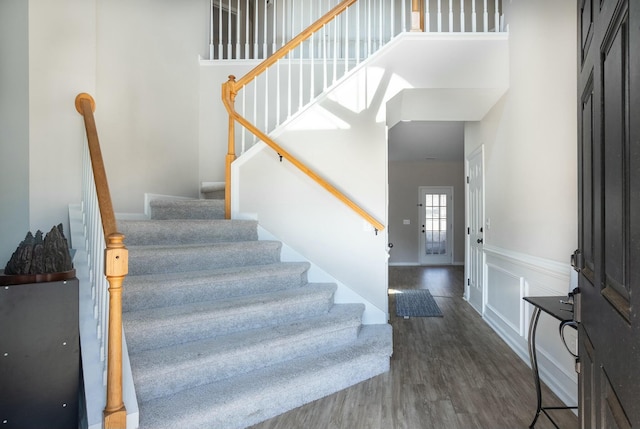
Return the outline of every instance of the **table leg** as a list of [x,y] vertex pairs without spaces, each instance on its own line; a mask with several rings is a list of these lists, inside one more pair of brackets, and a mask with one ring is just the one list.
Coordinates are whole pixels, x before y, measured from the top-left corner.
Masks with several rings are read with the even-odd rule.
[[542,410],[541,388],[539,375],[535,342],[535,338],[536,330],[541,310],[537,307],[535,307],[531,317],[528,341],[529,353],[531,364],[531,368],[533,375],[536,389],[537,401],[537,408],[535,416],[529,428],[533,429]]

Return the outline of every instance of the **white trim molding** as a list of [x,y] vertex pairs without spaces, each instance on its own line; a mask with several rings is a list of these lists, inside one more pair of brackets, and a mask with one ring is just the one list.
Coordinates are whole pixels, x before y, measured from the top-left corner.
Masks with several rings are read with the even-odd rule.
[[[569,292],[571,281],[571,267],[569,263],[562,263],[485,244],[485,276],[486,303],[484,320],[514,351],[525,362],[530,365],[527,342],[528,331],[532,309],[522,298],[526,296],[565,296]],[[574,406],[577,402],[577,377],[575,370],[573,357],[568,353],[558,333],[558,321],[543,313],[540,318],[536,335],[536,346],[541,380],[567,405]],[[535,388],[531,380],[531,389]]]

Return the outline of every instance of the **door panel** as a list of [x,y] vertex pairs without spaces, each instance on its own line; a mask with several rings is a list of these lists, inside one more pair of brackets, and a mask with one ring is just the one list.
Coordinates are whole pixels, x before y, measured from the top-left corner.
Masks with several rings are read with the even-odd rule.
[[640,121],[629,119],[640,117],[640,2],[633,0],[580,0],[578,13],[580,62],[578,80],[580,98],[578,102],[579,132],[579,250],[582,256],[579,278],[580,293],[577,318],[580,322],[579,341],[581,368],[579,377],[580,417],[581,428],[640,428],[640,326],[637,309],[640,301],[634,294],[640,291],[640,215]]
[[470,157],[468,163],[468,186],[469,220],[468,230],[469,248],[468,291],[467,295],[469,302],[479,313],[483,314],[484,308],[484,290],[483,286],[484,274],[484,255],[483,250],[484,236],[483,223],[484,225],[483,168],[483,153],[481,149]]
[[425,186],[419,188],[419,208],[421,223],[420,237],[419,241],[420,245],[420,263],[425,265],[434,264],[452,264],[452,253],[453,227],[452,223],[453,215],[453,187],[431,187]]

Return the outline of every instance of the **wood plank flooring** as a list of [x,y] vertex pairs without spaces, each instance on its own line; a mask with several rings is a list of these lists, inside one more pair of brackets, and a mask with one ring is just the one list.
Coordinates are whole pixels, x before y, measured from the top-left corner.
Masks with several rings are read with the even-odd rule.
[[[463,267],[389,267],[389,303],[390,319],[394,332],[394,351],[389,372],[256,425],[251,429],[415,429],[422,428],[445,429],[505,429],[528,428],[536,408],[535,390],[530,369],[495,333],[463,298]],[[396,318],[394,289],[428,288],[443,312],[443,318]],[[571,411],[562,410],[552,412],[561,429],[574,429],[578,427],[578,419]],[[543,399],[544,405],[559,405],[559,400],[544,386]],[[536,425],[536,429],[553,429],[552,423],[542,414]]]

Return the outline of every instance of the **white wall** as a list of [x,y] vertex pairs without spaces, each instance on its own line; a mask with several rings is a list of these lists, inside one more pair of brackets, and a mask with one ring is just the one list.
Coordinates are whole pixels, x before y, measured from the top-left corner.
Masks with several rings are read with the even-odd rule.
[[29,74],[28,45],[28,3],[23,0],[2,0],[0,4],[0,74],[0,146],[0,218],[0,270],[4,268],[12,253],[29,229],[29,91],[28,78]]
[[[235,165],[238,173],[234,182],[234,215],[257,213],[260,225],[358,294],[375,307],[372,311],[378,314],[375,323],[385,323],[387,311],[386,229],[377,233],[352,211],[286,161],[281,163],[276,153],[258,144]],[[324,100],[290,123],[277,137],[278,143],[355,201],[382,223],[386,224],[386,171],[387,155],[385,126],[378,116],[384,98],[377,99],[372,95],[379,90],[383,95],[390,85],[380,73],[363,70],[341,86],[338,93],[351,95],[349,104],[342,103],[336,95]],[[354,87],[361,90],[359,98],[354,95]],[[367,83],[371,92],[362,90]]]
[[95,1],[69,0],[54,3],[46,0],[34,0],[29,2],[29,98],[30,224],[32,230],[41,229],[46,232],[56,223],[67,223],[68,214],[67,203],[80,201],[80,188],[82,133],[81,118],[75,109],[74,102],[76,95],[81,92],[91,92],[95,86]]
[[[199,196],[199,110],[200,104],[199,81],[199,56],[208,55],[209,0],[157,1],[99,0],[97,19],[97,63],[96,118],[115,210],[119,212],[142,213],[145,192],[195,197]],[[209,95],[219,99],[218,92]],[[222,118],[209,117],[211,122]],[[226,121],[219,125],[226,128]]]
[[[419,264],[419,235],[422,231],[417,204],[418,198],[418,187],[423,186],[453,186],[454,192],[454,225],[453,262],[463,264],[465,251],[465,201],[464,162],[461,160],[456,162],[430,161],[401,161],[389,163],[389,240],[394,246],[390,252],[389,264],[408,265],[414,265]],[[411,220],[409,225],[402,224],[405,219]]]
[[[15,184],[13,200],[19,195],[19,200],[14,202],[13,213],[23,219],[3,218],[13,230],[8,236],[20,235],[23,239],[27,228],[34,232],[39,229],[47,233],[55,224],[62,223],[69,232],[67,204],[79,200],[80,159],[82,139],[79,116],[74,107],[75,96],[80,92],[93,90],[95,78],[95,1],[63,0],[54,3],[42,0],[33,0],[18,9],[7,10],[7,26],[1,27],[12,34],[1,39],[15,43],[12,55],[15,62],[7,61],[8,81],[2,78],[3,83],[12,87],[2,97],[13,104],[10,115],[1,116],[12,123],[6,128],[12,131],[17,150],[11,152],[8,159],[12,165],[7,171],[20,170],[8,183]],[[3,2],[3,8],[10,8],[12,2]]]
[[505,3],[510,32],[510,58],[511,82],[509,91],[477,128],[473,140],[468,136],[467,155],[481,142],[486,143],[486,216],[490,221],[490,227],[485,228],[485,242],[502,248],[515,249],[523,253],[566,263],[577,244],[577,185],[576,100],[576,15],[575,1],[558,3],[551,0],[538,0],[530,2]]
[[[485,272],[485,320],[527,361],[526,339],[531,309],[521,298],[530,295],[566,295],[570,286],[569,256],[577,246],[577,196],[576,51],[576,1],[535,0],[524,2],[505,2],[505,17],[510,26],[510,67],[511,79],[509,90],[482,121],[465,124],[465,154],[469,154],[482,143],[485,148]],[[538,342],[543,380],[549,384],[562,399],[574,405],[576,400],[576,377],[572,360],[558,338],[558,323],[543,317],[538,332]]]

